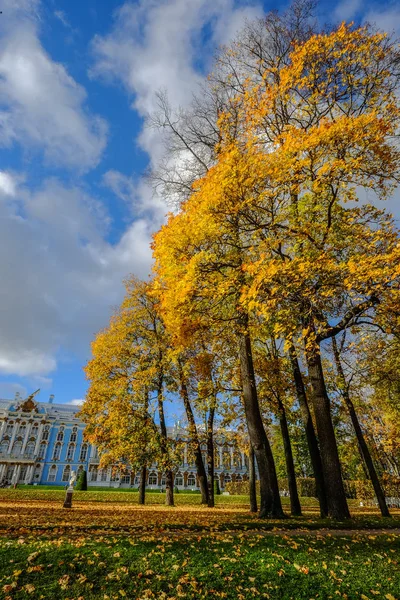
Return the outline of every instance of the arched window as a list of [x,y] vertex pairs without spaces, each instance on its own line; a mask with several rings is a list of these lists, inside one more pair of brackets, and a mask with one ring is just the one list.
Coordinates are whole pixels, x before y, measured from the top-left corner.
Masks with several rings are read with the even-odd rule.
[[131,476],[130,472],[126,471],[121,475],[121,483],[124,484],[130,484],[131,480]]
[[178,486],[183,486],[183,477],[181,472],[178,472],[175,476],[175,485]]
[[107,470],[108,469],[104,468],[100,470],[101,478],[100,476],[101,482],[103,482],[107,481]]
[[55,446],[54,447],[53,456],[52,460],[58,460],[60,459],[61,451],[61,443],[57,442]]
[[229,448],[225,446],[223,450],[223,467],[226,469],[231,469],[231,456],[229,450]]
[[59,429],[57,436],[57,441],[62,442],[64,438],[64,428],[62,425]]
[[45,442],[42,442],[39,447],[38,456],[38,458],[43,459],[45,456],[46,449],[47,445]]
[[231,482],[231,476],[229,474],[225,474],[224,481],[224,485],[229,482]]
[[194,474],[192,473],[190,473],[187,480],[187,486],[191,487],[195,487],[196,485],[196,479]]
[[56,480],[57,471],[57,467],[56,465],[52,465],[48,473],[48,481],[51,482],[55,482]]
[[88,447],[88,446],[86,443],[81,446],[80,455],[79,461],[85,461],[87,457]]
[[18,431],[18,435],[23,437],[25,435],[26,431],[26,423],[24,422],[22,422],[19,427]]
[[32,437],[36,437],[38,433],[38,425],[39,424],[35,423],[34,424],[31,431],[31,435]]
[[242,480],[242,476],[239,474],[237,474],[236,477],[236,482],[241,482]]
[[1,443],[0,448],[0,452],[1,454],[5,454],[8,452],[9,444],[9,440],[3,440]]
[[77,427],[73,427],[72,430],[70,437],[70,442],[76,442],[77,436]]
[[40,477],[41,470],[41,466],[42,465],[38,464],[35,467],[33,480],[37,482]]
[[151,472],[149,475],[148,480],[148,485],[157,485],[158,479],[157,480],[157,475],[155,472]]
[[75,449],[75,444],[73,443],[69,443],[67,451],[66,460],[73,460]]
[[70,465],[66,465],[64,468],[62,476],[62,482],[68,482],[70,478],[71,470],[71,469]]
[[32,458],[34,453],[35,446],[35,442],[31,441],[32,442],[28,442],[28,443],[25,450],[25,454],[26,454],[28,458]]
[[13,431],[14,423],[15,422],[11,421],[9,423],[8,421],[6,428],[5,435],[7,435],[11,436]]
[[220,455],[219,448],[220,447],[216,446],[214,452],[214,464],[215,468],[220,468],[221,466]]
[[242,457],[239,451],[236,450],[234,453],[233,458],[234,466],[237,468],[242,469]]
[[21,440],[17,440],[14,444],[12,450],[12,454],[14,457],[18,457],[21,455],[22,449],[22,442]]
[[49,437],[49,433],[50,427],[49,425],[45,425],[45,426],[42,433],[42,440],[43,440],[47,441]]
[[90,469],[90,481],[97,481],[98,473],[98,467],[96,466],[92,466]]

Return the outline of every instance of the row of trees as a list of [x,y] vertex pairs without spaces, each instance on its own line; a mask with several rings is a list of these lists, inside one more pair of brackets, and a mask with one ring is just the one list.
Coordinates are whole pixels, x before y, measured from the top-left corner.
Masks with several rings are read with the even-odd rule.
[[[208,478],[213,478],[212,426],[216,413],[245,427],[257,464],[260,483],[260,516],[283,517],[274,457],[267,432],[270,415],[281,431],[293,515],[301,513],[290,433],[294,413],[298,414],[303,427],[322,515],[340,519],[349,517],[338,447],[338,433],[350,419],[365,470],[373,485],[383,515],[389,515],[375,465],[397,471],[397,449],[381,440],[394,439],[379,414],[393,413],[393,428],[397,429],[399,388],[394,351],[398,349],[400,250],[398,232],[391,215],[360,199],[365,191],[384,200],[398,183],[400,155],[396,142],[399,107],[397,95],[399,54],[395,43],[369,26],[358,28],[343,24],[327,32],[316,32],[311,22],[312,5],[302,0],[281,16],[274,13],[245,27],[233,43],[220,51],[213,73],[188,110],[173,113],[164,95],[160,95],[160,110],[150,123],[165,130],[166,157],[152,173],[154,185],[176,208],[154,239],[155,272],[151,283],[129,281],[127,296],[108,329],[98,335],[87,371],[91,384],[83,412],[89,423],[89,433],[113,461],[123,456],[139,467],[152,460],[152,449],[171,480],[175,449],[166,435],[164,410],[165,392],[179,393],[185,409],[204,499],[212,504],[201,457],[195,411],[207,412]],[[159,428],[148,414],[151,395],[157,397]],[[172,502],[173,483],[167,483],[167,498]],[[196,389],[194,408],[189,395]]]

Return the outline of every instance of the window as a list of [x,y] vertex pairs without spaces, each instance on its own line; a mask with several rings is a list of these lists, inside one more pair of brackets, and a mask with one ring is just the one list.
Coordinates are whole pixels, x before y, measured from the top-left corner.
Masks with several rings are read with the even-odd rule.
[[124,484],[130,484],[131,478],[131,477],[130,473],[126,473],[122,475],[121,479],[121,483]]
[[90,481],[97,481],[98,474],[98,470],[97,465],[96,467],[92,467],[90,470]]
[[155,472],[151,472],[149,475],[148,480],[148,484],[151,485],[157,485],[157,474]]
[[107,481],[107,469],[102,469],[101,472],[101,482],[103,482]]
[[31,436],[33,437],[37,437],[38,431],[38,425],[36,422],[33,426],[33,427],[31,431]]
[[77,427],[73,427],[72,430],[70,437],[70,442],[76,442],[77,436]]
[[71,468],[70,465],[66,465],[63,471],[62,478],[62,482],[69,482],[71,472]]
[[182,486],[183,484],[183,477],[181,473],[179,472],[178,472],[175,477],[175,485],[178,486]]
[[190,487],[195,487],[196,485],[196,479],[193,473],[190,473],[187,480],[187,485]]
[[233,462],[235,467],[237,468],[242,469],[242,457],[240,453],[241,452],[235,451],[233,457]]
[[11,436],[13,431],[14,424],[13,421],[10,421],[7,425],[5,433],[5,435],[7,435]]
[[56,480],[57,471],[57,467],[56,465],[52,465],[49,471],[48,476],[48,481],[51,482],[55,482]]
[[25,435],[26,431],[26,423],[24,422],[22,422],[19,427],[18,434],[19,435],[23,437]]
[[46,447],[46,443],[42,442],[39,447],[38,458],[39,458],[43,459],[45,455]]
[[60,459],[61,451],[61,443],[57,442],[54,448],[53,455],[53,460],[58,460]]
[[57,436],[57,441],[62,442],[64,438],[64,428],[62,425],[59,429]]
[[2,454],[6,454],[8,451],[9,445],[9,441],[7,440],[3,440],[0,446],[0,453]]
[[34,475],[34,480],[36,481],[40,478],[41,466],[42,465],[38,464],[35,466]]
[[83,444],[81,448],[80,455],[79,461],[85,461],[87,457],[88,446],[87,444]]
[[32,441],[28,443],[25,450],[25,453],[28,458],[32,458],[34,453],[35,445],[36,444]]
[[225,469],[231,469],[231,456],[228,448],[226,446],[223,451],[223,465]]
[[21,440],[17,440],[14,444],[12,450],[12,454],[14,457],[18,457],[21,455],[22,449],[22,442]]
[[69,443],[67,451],[66,460],[73,460],[75,449],[75,444],[73,443]]
[[228,474],[226,474],[224,478],[224,485],[229,482],[231,482],[231,476]]
[[119,481],[120,477],[120,475],[119,471],[115,468],[113,468],[112,470],[111,477],[111,481],[113,482],[115,482]]
[[49,433],[50,427],[49,425],[45,425],[44,429],[42,433],[42,440],[43,440],[47,441],[49,437]]

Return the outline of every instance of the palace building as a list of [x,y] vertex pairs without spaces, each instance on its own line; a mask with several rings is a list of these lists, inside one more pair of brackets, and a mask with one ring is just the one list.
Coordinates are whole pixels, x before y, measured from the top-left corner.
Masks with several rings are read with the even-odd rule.
[[[33,394],[24,400],[17,393],[14,400],[0,400],[0,485],[26,484],[39,485],[66,485],[72,471],[86,470],[88,474],[88,485],[92,487],[137,487],[139,483],[139,475],[128,470],[121,472],[111,467],[100,469],[98,452],[95,446],[84,441],[85,424],[77,417],[78,406],[70,404],[56,404],[52,394],[48,403],[36,402]],[[223,490],[227,482],[247,479],[248,464],[247,457],[235,445],[217,434],[215,446],[215,475]],[[178,422],[175,426],[167,428],[169,437],[180,441],[183,447],[182,462],[175,474],[175,486],[182,490],[195,490],[199,488],[195,466],[188,450],[188,444],[185,440],[185,431]],[[147,488],[160,489],[165,486],[164,474],[157,469],[157,465],[152,465],[148,470]],[[206,443],[202,444],[203,459],[206,460]]]

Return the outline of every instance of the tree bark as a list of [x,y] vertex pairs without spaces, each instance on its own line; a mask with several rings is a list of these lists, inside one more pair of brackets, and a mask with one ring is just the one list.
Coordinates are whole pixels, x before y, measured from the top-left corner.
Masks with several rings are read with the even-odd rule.
[[381,486],[368,446],[366,442],[352,401],[349,392],[338,349],[335,337],[333,337],[332,342],[333,352],[337,371],[341,388],[342,396],[349,413],[356,436],[361,457],[366,468],[368,476],[372,483],[379,506],[382,516],[386,517],[390,517],[390,513],[387,506],[384,492]]
[[146,486],[147,472],[147,468],[145,464],[141,469],[140,475],[139,494],[139,504],[144,506],[145,502],[145,494]]
[[210,407],[207,422],[207,461],[208,483],[208,493],[209,491],[208,506],[213,508],[215,504],[214,491],[214,445],[213,432],[214,426],[215,406]]
[[296,396],[298,400],[306,435],[307,443],[310,455],[316,487],[316,492],[320,507],[320,517],[325,518],[328,514],[328,507],[324,481],[321,457],[318,443],[308,403],[306,391],[295,348],[292,345],[289,349],[289,355],[292,367],[293,375],[296,391]]
[[256,479],[255,460],[255,456],[253,448],[250,443],[249,448],[249,452],[248,456],[249,460],[249,485],[250,507],[250,512],[255,513],[258,511],[257,501],[256,486]]
[[291,516],[301,516],[302,512],[298,492],[292,450],[285,408],[280,398],[278,396],[278,409],[281,432],[283,440],[284,449],[286,466],[290,498],[291,512]]
[[207,476],[202,456],[200,443],[198,438],[197,429],[192,408],[190,402],[186,383],[181,365],[179,363],[180,388],[180,392],[183,402],[188,422],[189,430],[189,434],[194,448],[195,462],[202,499],[201,500],[201,504],[207,504],[208,506],[209,498],[207,480]]
[[[164,410],[162,389],[163,383],[162,377],[161,376],[158,383],[157,396],[158,407],[160,424],[162,452],[164,460],[164,466],[168,465],[169,462],[167,433]],[[169,506],[174,506],[174,478],[172,470],[167,467],[165,471],[166,481],[166,494],[165,503]]]
[[247,317],[242,320],[243,332],[238,335],[240,365],[243,391],[244,406],[249,436],[257,461],[260,483],[260,518],[272,517],[279,518],[284,518],[278,484],[274,460],[269,442],[263,424],[257,394],[250,338],[247,329],[248,321]]
[[[327,392],[323,372],[319,347],[311,349],[307,348],[306,355],[309,376],[312,390],[312,399],[320,447],[321,457],[323,469],[323,474],[328,505],[328,515],[335,519],[341,520],[350,518],[350,515],[344,489],[343,481],[336,440],[330,409],[330,401]],[[313,338],[309,343],[310,348],[316,342]]]

